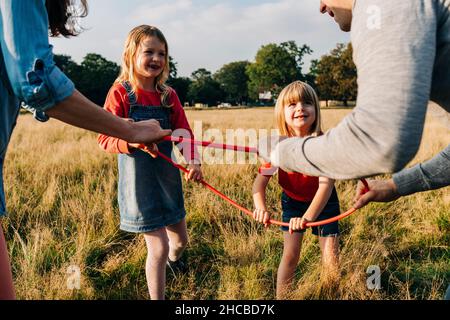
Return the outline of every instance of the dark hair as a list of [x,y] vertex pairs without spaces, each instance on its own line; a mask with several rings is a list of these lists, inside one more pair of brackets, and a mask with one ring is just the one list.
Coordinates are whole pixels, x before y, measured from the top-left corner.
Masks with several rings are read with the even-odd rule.
[[78,18],[87,16],[88,11],[87,0],[79,0],[79,5],[75,5],[77,1],[71,0],[46,0],[46,6],[49,23],[49,30],[50,36],[57,36],[61,35],[65,37],[74,36],[78,35],[82,30],[77,23]]

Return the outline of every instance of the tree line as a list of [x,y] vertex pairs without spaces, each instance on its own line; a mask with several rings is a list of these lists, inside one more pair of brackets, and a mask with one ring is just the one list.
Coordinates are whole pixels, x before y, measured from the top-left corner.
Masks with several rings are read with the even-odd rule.
[[[306,45],[298,46],[294,40],[277,44],[273,43],[262,46],[257,53],[254,62],[244,61],[237,61],[226,64],[214,74],[205,68],[201,68],[193,72],[190,77],[178,77],[177,64],[170,56],[170,76],[168,82],[177,92],[182,103],[188,103],[192,105],[199,103],[211,106],[224,102],[236,105],[254,105],[261,104],[260,94],[270,92],[271,99],[264,101],[268,104],[272,104],[283,87],[292,82],[298,80],[309,82],[317,91],[321,100],[333,100],[342,101],[346,106],[348,101],[355,100],[357,92],[356,69],[352,59],[352,44],[338,44],[329,54],[323,55],[320,59],[312,61],[308,73],[303,73],[304,57],[314,52]],[[114,62],[108,60],[98,54],[88,53],[80,64],[75,63],[69,55],[55,55],[55,64],[70,77],[79,91],[98,104],[103,105],[108,91],[120,71],[120,66]]]

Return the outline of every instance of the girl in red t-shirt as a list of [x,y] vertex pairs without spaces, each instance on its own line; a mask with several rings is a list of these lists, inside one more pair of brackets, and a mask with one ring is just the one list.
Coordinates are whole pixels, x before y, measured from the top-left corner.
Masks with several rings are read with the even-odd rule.
[[[291,173],[278,169],[278,181],[283,190],[281,199],[283,213],[282,218],[284,222],[289,222],[289,228],[283,226],[284,245],[283,254],[277,274],[277,299],[285,298],[289,288],[293,280],[296,268],[299,260],[303,235],[307,222],[326,219],[340,214],[339,203],[333,180],[325,177],[315,177],[304,175],[300,173]],[[304,82],[296,81],[283,89],[278,98],[275,109],[276,122],[282,136],[291,137],[295,136],[302,137],[322,135],[319,100],[313,88]],[[319,241],[322,254],[322,263],[325,274],[334,278],[337,273],[339,244],[339,234],[338,223],[336,222],[320,227],[314,227],[312,232],[319,237]],[[270,219],[271,213],[267,212],[265,190],[267,185],[276,168],[271,168],[270,164],[263,164],[255,180],[253,187],[253,195],[255,206],[253,217],[258,221],[266,225]]]

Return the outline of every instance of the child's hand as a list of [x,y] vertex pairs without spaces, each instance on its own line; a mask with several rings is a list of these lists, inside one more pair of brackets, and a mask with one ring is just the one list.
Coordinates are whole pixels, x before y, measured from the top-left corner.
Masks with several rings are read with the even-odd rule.
[[299,218],[291,218],[290,222],[289,223],[289,233],[293,235],[293,231],[301,230],[306,228],[307,227],[306,224],[312,221],[307,218],[303,217]]
[[130,150],[139,149],[140,149],[141,144],[137,143],[128,143],[128,147]]
[[307,223],[314,221],[316,219],[311,219],[306,217],[302,217],[300,223],[300,228],[302,229],[306,229],[307,227]]
[[263,209],[255,209],[253,213],[253,218],[257,221],[264,224],[265,227],[268,227],[270,224],[270,217],[271,215],[267,210]]
[[158,156],[158,154],[157,154],[159,150],[157,146],[157,144],[153,143],[152,144],[146,145],[143,150],[148,153],[154,158],[157,158]]
[[203,178],[203,177],[200,164],[189,164],[188,168],[189,172],[190,173],[185,173],[184,176],[185,180],[188,181],[192,180],[198,182],[200,182]]
[[154,143],[147,145],[144,146],[144,145],[136,143],[128,143],[129,148],[132,149],[140,149],[150,154],[153,158],[157,158],[158,156],[157,152],[159,151],[159,150],[156,144]]

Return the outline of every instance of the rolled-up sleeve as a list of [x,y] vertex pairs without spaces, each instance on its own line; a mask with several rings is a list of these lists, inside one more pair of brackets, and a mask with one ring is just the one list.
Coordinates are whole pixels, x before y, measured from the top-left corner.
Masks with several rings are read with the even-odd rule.
[[413,194],[417,192],[432,190],[448,186],[450,185],[450,144],[443,151],[430,160],[421,164],[419,164],[411,168],[402,170],[394,175],[393,179],[397,187],[398,193],[402,196]]
[[52,47],[49,43],[48,34],[48,18],[44,0],[2,0],[0,3],[1,25],[2,32],[0,42],[9,80],[16,96],[28,106],[40,112],[45,111],[72,95],[75,89],[72,81],[55,65],[53,58]]

